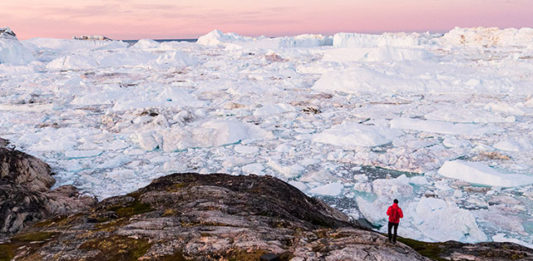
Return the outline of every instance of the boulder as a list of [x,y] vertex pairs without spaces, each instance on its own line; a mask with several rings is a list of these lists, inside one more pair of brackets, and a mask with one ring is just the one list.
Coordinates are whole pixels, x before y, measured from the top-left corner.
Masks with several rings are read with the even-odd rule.
[[34,157],[22,152],[7,147],[9,143],[6,139],[0,139],[0,241],[4,238],[18,231],[27,225],[46,218],[61,214],[69,214],[85,210],[96,203],[96,198],[85,196],[80,196],[75,187],[71,186],[63,186],[51,191],[50,190],[55,181],[52,175],[50,166],[44,162]]
[[6,148],[0,148],[0,178],[6,181],[10,181],[18,185],[25,186],[29,191],[43,192],[48,191],[55,182],[55,178],[52,178],[50,166],[44,162],[34,157],[19,151],[13,150]]

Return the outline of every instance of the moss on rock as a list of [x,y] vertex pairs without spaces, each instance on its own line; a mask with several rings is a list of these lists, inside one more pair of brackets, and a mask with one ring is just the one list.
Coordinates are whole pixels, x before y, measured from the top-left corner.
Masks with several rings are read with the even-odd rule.
[[134,201],[126,205],[122,205],[114,206],[110,207],[109,210],[113,211],[120,217],[130,217],[134,215],[149,212],[153,210],[150,204],[144,203],[137,200]]
[[433,260],[442,261],[446,260],[442,258],[441,259],[442,250],[443,252],[443,247],[441,243],[433,243],[425,242],[407,238],[398,237],[398,241],[403,243],[409,246],[419,253],[420,254]]
[[15,255],[16,248],[17,247],[12,244],[0,244],[0,261],[8,261],[12,259]]
[[17,242],[25,242],[44,241],[48,239],[49,239],[57,233],[49,232],[31,232],[27,233],[24,233],[15,235],[12,239],[12,241]]
[[93,260],[107,260],[111,261],[120,260],[136,260],[140,257],[144,255],[152,245],[148,240],[142,238],[138,239],[121,236],[111,236],[111,237],[100,239],[95,239],[85,242],[78,248],[86,250],[98,250],[101,252]]

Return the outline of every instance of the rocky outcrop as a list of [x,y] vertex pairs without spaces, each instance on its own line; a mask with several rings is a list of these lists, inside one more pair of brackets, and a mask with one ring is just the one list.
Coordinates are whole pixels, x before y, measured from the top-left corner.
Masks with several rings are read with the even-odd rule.
[[150,185],[126,195],[105,199],[88,210],[89,199],[82,200],[74,187],[64,186],[50,192],[29,190],[40,186],[24,184],[39,180],[36,184],[46,184],[40,179],[20,179],[27,182],[15,183],[16,177],[11,171],[27,176],[37,169],[49,171],[49,167],[35,159],[19,152],[7,149],[2,151],[2,162],[16,162],[16,166],[26,165],[26,169],[12,168],[13,164],[1,163],[9,165],[10,173],[2,177],[2,186],[12,191],[0,194],[3,214],[5,210],[18,218],[8,220],[25,220],[29,217],[34,220],[44,217],[55,216],[32,224],[0,244],[0,260],[238,260],[484,260],[533,260],[533,250],[512,243],[494,243],[464,244],[457,242],[429,243],[403,238],[396,244],[389,243],[383,235],[369,230],[317,199],[308,197],[297,189],[273,177],[247,176],[234,176],[222,174],[201,175],[192,173],[174,174],[154,180]]
[[54,177],[52,179],[50,167],[42,161],[34,157],[19,151],[13,150],[6,148],[0,148],[0,178],[4,180],[13,182],[13,183],[24,187],[31,191],[42,192],[49,190],[50,188],[55,182]]
[[399,238],[400,242],[407,244],[421,254],[434,260],[455,260],[482,261],[519,260],[533,260],[533,249],[512,243],[504,242],[485,242],[473,244],[469,244],[453,241],[431,243],[418,241],[406,238]]
[[51,175],[50,167],[42,161],[34,157],[24,153],[7,147],[8,141],[1,139],[0,142],[0,241],[4,238],[18,231],[28,224],[42,219],[60,214],[68,214],[88,209],[96,203],[95,199],[91,197],[80,197],[76,189],[71,186],[64,186],[52,191],[49,190],[55,182],[54,178]]
[[[308,197],[295,188],[273,177],[245,176],[233,176],[221,174],[204,175],[187,173],[170,175],[153,181],[149,186],[124,196],[109,198],[101,202],[91,211],[44,221],[24,231],[3,247],[19,260],[135,260],[139,259],[180,260],[194,259],[211,260],[227,259],[234,260],[259,260],[260,256],[280,259],[307,260],[319,259],[332,260],[354,259],[359,260],[427,260],[422,256],[401,242],[395,245],[387,243],[385,237],[377,233],[364,229],[353,223],[343,214],[318,200]],[[38,241],[34,244],[27,244],[29,240]]]

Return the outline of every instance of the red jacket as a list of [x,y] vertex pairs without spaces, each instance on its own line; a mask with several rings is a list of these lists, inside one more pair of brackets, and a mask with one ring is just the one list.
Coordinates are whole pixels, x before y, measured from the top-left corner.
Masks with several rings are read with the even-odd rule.
[[387,215],[389,216],[389,222],[394,223],[399,223],[401,217],[402,219],[403,217],[403,213],[400,207],[399,208],[397,203],[392,203],[394,204],[390,206],[387,211]]

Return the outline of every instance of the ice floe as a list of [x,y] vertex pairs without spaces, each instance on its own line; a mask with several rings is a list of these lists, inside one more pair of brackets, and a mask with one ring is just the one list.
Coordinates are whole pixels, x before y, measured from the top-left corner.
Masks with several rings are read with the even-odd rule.
[[482,163],[476,162],[469,162],[461,160],[446,161],[438,171],[439,174],[446,177],[457,179],[472,183],[491,186],[509,187],[520,186],[529,184],[533,184],[533,175],[526,175],[509,173],[492,168]]
[[313,141],[328,144],[339,146],[349,149],[359,146],[366,146],[368,147],[384,145],[392,142],[393,138],[398,135],[398,132],[385,128],[381,127],[364,125],[364,124],[349,122],[345,122],[335,126],[313,136]]

